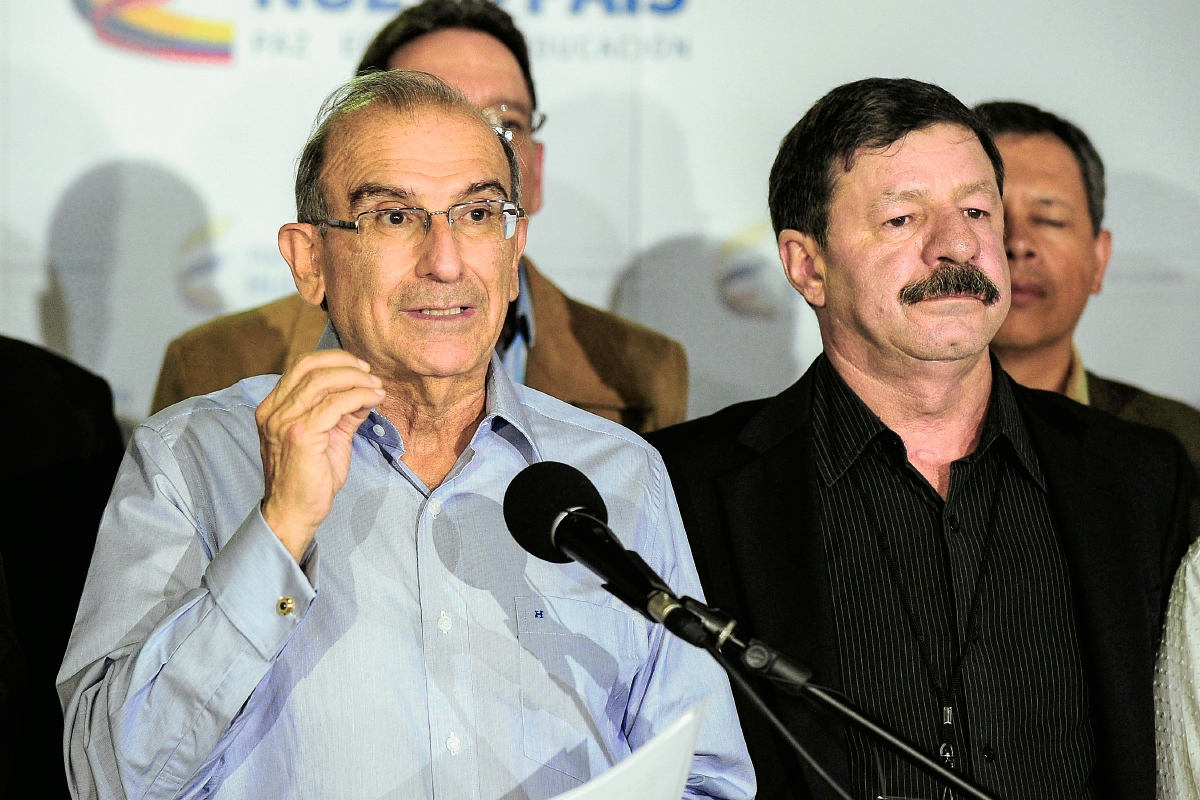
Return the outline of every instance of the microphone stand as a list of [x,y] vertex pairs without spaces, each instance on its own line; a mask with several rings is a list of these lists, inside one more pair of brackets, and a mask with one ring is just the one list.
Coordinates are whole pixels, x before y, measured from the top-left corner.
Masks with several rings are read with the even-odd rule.
[[734,635],[735,619],[690,597],[678,598],[637,552],[626,549],[603,521],[580,509],[567,509],[555,518],[550,537],[551,547],[606,579],[603,589],[689,643],[710,653],[796,752],[845,800],[852,798],[819,766],[749,684],[728,662],[726,650],[747,672],[769,679],[787,693],[809,699],[953,790],[972,800],[999,800],[872,718],[835,692],[811,683],[811,672],[755,638],[746,643]]
[[836,693],[811,682],[811,671],[787,658],[777,650],[756,639],[745,642],[734,635],[735,619],[690,597],[676,599],[667,592],[660,592],[651,598],[648,609],[652,617],[693,645],[707,650],[751,698],[760,711],[764,712],[790,743],[841,796],[846,795],[811,758],[745,681],[735,673],[725,656],[729,655],[749,673],[766,678],[791,695],[804,697],[831,712],[845,723],[863,732],[892,752],[964,797],[976,800],[999,800],[995,796],[949,768]]

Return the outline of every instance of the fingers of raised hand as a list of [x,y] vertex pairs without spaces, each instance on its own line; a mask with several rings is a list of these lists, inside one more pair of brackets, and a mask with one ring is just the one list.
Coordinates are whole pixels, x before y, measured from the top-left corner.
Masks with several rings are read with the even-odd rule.
[[366,407],[373,407],[383,395],[382,381],[359,366],[359,362],[347,364],[342,361],[306,370],[298,376],[289,376],[288,384],[284,385],[283,379],[261,404],[256,414],[257,421],[261,427],[273,420],[280,422],[289,421],[307,413],[328,395],[358,389],[367,389],[375,392],[378,398]]
[[365,389],[375,392],[379,398],[383,396],[382,385],[380,378],[354,366],[330,366],[309,372],[297,385],[283,403],[284,408],[293,407],[301,412],[313,408],[328,396],[361,389]]
[[[326,434],[335,429],[344,418],[352,416],[359,425],[370,410],[381,401],[382,395],[374,388],[359,387],[327,394],[321,398],[302,420],[303,427],[310,433]],[[357,427],[357,424],[348,432],[352,434]]]
[[383,398],[383,391],[376,387],[352,386],[331,391],[325,391],[296,399],[277,409],[260,424],[261,434],[265,445],[272,448],[316,446],[322,450],[321,442],[336,428],[343,417],[356,414],[358,424]]
[[303,356],[284,373],[272,391],[260,406],[263,416],[269,415],[272,410],[282,404],[295,393],[297,389],[311,380],[314,373],[318,373],[324,370],[341,368],[356,370],[367,375],[371,374],[369,363],[342,350],[324,350]]

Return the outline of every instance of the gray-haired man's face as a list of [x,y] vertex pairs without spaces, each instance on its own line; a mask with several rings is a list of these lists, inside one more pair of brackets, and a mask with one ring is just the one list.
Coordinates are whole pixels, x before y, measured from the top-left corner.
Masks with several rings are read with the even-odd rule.
[[[331,318],[346,350],[370,363],[375,374],[403,381],[424,378],[462,378],[482,382],[509,304],[518,295],[517,266],[524,245],[526,221],[520,220],[514,236],[475,241],[464,229],[452,228],[445,215],[437,214],[423,237],[403,241],[365,223],[359,230],[332,228],[314,239],[312,280],[296,280],[309,303],[327,297]],[[385,110],[359,112],[330,137],[322,182],[333,217],[353,221],[365,212],[409,206],[440,213],[458,204],[511,198],[511,174],[505,153],[493,131],[474,116],[458,111],[427,107],[405,115]]]

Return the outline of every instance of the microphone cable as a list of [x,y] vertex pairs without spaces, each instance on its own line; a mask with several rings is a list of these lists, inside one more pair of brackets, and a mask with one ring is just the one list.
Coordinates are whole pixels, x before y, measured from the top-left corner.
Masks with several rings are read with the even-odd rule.
[[751,702],[761,715],[765,717],[796,753],[798,753],[814,772],[825,781],[838,796],[844,800],[854,800],[801,744],[791,732],[773,712],[750,682],[730,663],[713,643],[705,648],[716,661],[725,671],[736,686]]

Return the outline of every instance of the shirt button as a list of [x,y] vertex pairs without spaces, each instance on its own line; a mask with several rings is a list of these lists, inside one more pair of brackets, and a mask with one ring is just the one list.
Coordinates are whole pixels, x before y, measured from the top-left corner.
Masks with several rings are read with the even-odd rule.
[[990,764],[995,762],[997,755],[995,749],[989,744],[985,744],[982,750],[983,759]]
[[385,435],[386,429],[380,424],[375,424],[372,428],[373,433],[381,437]]
[[442,611],[437,623],[438,628],[444,633],[449,632],[452,628],[452,621],[445,611]]
[[446,741],[447,748],[452,755],[457,755],[461,750],[462,744],[458,737],[452,732]]
[[427,507],[433,517],[438,517],[442,510],[442,504],[435,498],[430,498],[427,503]]
[[293,599],[289,597],[283,597],[279,599],[276,607],[279,614],[284,616],[289,615],[295,610],[295,604]]
[[956,517],[950,517],[949,521],[949,525],[950,529],[953,533],[959,533],[961,530],[961,525]]

